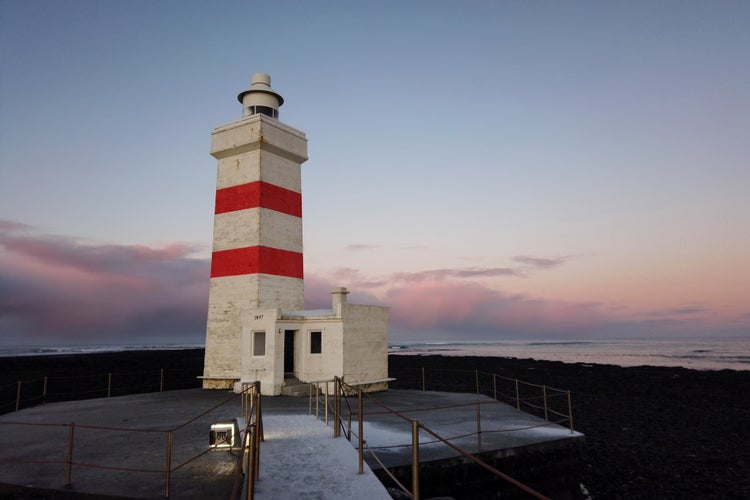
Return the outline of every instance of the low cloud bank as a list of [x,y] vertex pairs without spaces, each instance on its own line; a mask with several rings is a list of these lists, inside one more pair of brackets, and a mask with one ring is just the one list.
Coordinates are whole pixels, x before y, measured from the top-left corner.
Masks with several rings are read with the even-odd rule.
[[[68,237],[45,234],[17,222],[0,220],[0,343],[8,345],[127,343],[201,343],[205,338],[210,260],[194,256],[201,249],[196,245],[177,243],[155,248],[146,246],[87,244]],[[564,265],[565,258],[514,257],[520,267],[468,268],[447,268],[414,272],[396,272],[386,276],[366,276],[359,270],[348,268],[305,273],[306,309],[330,309],[332,288],[345,285],[350,291],[349,302],[391,307],[390,335],[392,340],[552,338],[587,338],[747,335],[747,316],[722,323],[711,308],[701,304],[633,313],[616,304],[566,302],[508,293],[482,284],[482,278],[503,276],[514,279]]]
[[19,344],[60,343],[202,342],[205,334],[209,268],[209,260],[191,257],[198,248],[187,244],[174,244],[159,248],[136,245],[90,245],[70,238],[38,233],[32,228],[4,220],[0,225],[0,335],[5,343]]

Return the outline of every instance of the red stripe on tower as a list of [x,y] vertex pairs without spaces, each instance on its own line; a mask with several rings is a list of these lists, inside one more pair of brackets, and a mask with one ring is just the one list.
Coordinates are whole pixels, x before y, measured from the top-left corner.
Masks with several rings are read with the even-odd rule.
[[247,247],[213,252],[212,257],[210,278],[255,274],[266,274],[303,279],[303,257],[302,253],[260,246]]
[[218,189],[216,195],[215,214],[220,214],[240,210],[261,207],[298,217],[302,217],[302,209],[301,194],[263,181],[254,182]]

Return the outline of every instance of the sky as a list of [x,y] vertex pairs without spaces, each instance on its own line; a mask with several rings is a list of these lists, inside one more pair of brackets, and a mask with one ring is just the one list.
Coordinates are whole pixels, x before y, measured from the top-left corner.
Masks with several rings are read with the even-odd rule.
[[228,1],[0,0],[0,345],[139,343],[201,343],[205,332],[217,162],[208,154],[212,129],[242,118],[236,95],[249,87],[252,72],[266,72],[284,100],[279,119],[307,135],[309,160],[302,166],[306,308],[328,307],[333,286],[349,287],[351,302],[390,306],[390,340],[451,340],[659,338],[750,336],[750,1],[470,1],[282,2]]

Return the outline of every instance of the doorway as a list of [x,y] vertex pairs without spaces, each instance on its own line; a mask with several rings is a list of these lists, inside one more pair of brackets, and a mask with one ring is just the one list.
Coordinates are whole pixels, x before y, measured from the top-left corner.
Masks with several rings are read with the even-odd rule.
[[293,376],[294,372],[294,354],[295,330],[284,330],[284,368],[285,378]]

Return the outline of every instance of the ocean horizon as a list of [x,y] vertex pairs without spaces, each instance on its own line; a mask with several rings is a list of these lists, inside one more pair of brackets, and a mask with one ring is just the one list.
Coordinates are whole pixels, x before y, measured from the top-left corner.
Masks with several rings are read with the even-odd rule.
[[744,337],[726,338],[639,339],[595,339],[474,341],[394,342],[389,345],[389,353],[394,354],[424,355],[437,354],[448,356],[482,356],[559,361],[567,363],[600,364],[628,367],[641,366],[680,367],[701,370],[750,370],[750,338]]
[[[744,337],[728,338],[646,339],[497,340],[435,341],[389,341],[388,354],[407,355],[481,356],[558,361],[569,363],[602,364],[622,366],[645,366],[679,367],[701,370],[750,370],[750,338]],[[156,344],[140,344],[13,346],[0,347],[0,357],[10,357],[77,354],[88,354],[150,350],[168,350],[201,349],[206,346],[202,343]]]

